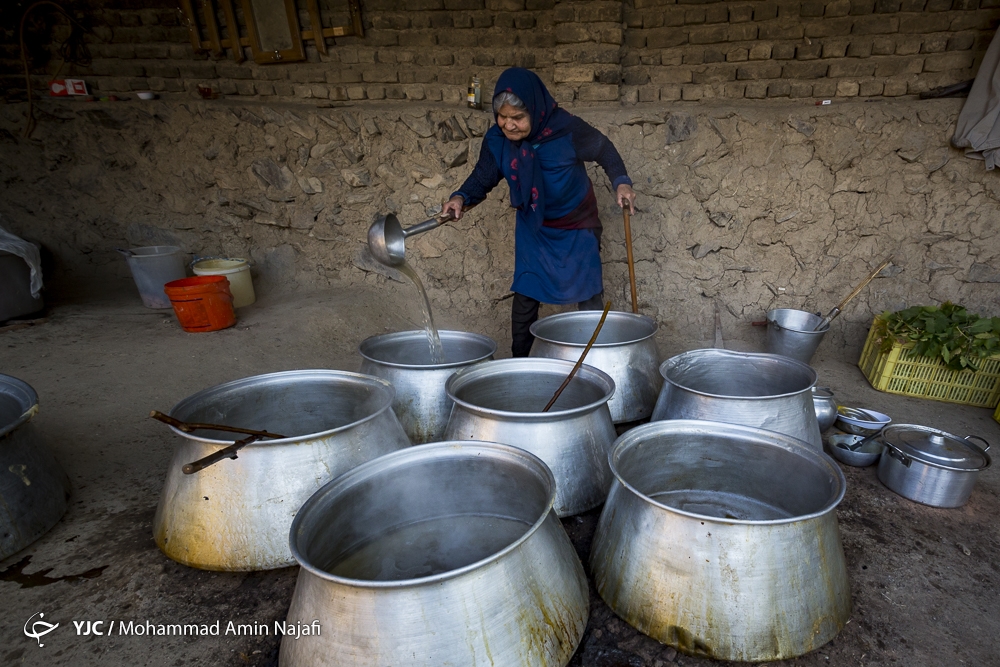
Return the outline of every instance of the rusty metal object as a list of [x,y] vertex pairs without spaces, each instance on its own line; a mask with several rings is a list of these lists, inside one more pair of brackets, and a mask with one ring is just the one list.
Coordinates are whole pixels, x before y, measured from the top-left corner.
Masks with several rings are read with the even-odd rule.
[[222,466],[212,466],[195,475],[184,475],[181,466],[223,450],[233,442],[225,432],[205,431],[194,434],[173,429],[181,438],[169,467],[153,525],[156,544],[169,558],[200,569],[242,571],[270,569],[294,564],[288,541],[289,525],[302,503],[325,483],[357,465],[410,444],[391,408],[394,391],[389,382],[369,376],[332,370],[303,370],[281,372],[241,379],[204,390],[176,404],[169,415],[186,422],[221,421],[259,429],[264,426],[289,434],[287,438],[254,442],[243,449],[239,458]]
[[620,437],[611,455],[611,466],[616,478],[601,516],[591,551],[591,566],[598,593],[618,615],[645,634],[689,654],[721,660],[758,662],[786,659],[810,652],[833,638],[847,622],[851,609],[850,590],[835,511],[847,488],[843,474],[832,460],[799,440],[761,429],[694,420],[673,420],[638,426]]
[[435,442],[391,454],[356,468],[322,488],[303,505],[291,528],[292,549],[301,568],[287,617],[289,621],[318,622],[322,633],[300,639],[286,635],[282,640],[278,665],[289,667],[467,666],[471,667],[566,666],[581,640],[590,610],[585,572],[565,531],[552,510],[557,488],[551,473],[542,461],[519,448],[487,442]]

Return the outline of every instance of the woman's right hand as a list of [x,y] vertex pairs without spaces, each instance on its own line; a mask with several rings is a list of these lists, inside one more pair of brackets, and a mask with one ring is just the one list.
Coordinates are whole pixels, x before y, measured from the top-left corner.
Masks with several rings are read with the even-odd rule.
[[464,199],[460,196],[456,195],[443,204],[442,214],[450,214],[451,218],[456,220],[460,220],[463,214]]

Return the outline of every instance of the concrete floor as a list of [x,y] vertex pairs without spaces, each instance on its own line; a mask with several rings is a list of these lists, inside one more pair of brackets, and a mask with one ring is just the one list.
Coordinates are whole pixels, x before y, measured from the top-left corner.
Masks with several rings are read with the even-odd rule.
[[[164,426],[146,417],[151,409],[167,410],[182,398],[209,386],[248,375],[294,368],[358,369],[357,345],[364,337],[385,331],[417,328],[420,317],[411,298],[373,291],[270,294],[240,312],[236,328],[210,334],[185,334],[170,313],[145,310],[127,280],[58,291],[46,323],[0,333],[0,371],[28,381],[41,397],[36,427],[71,476],[74,487],[69,512],[45,537],[0,563],[0,665],[276,665],[277,638],[224,636],[197,638],[78,635],[73,621],[119,620],[159,623],[263,623],[285,619],[298,568],[256,573],[213,573],[186,568],[165,558],[153,544],[151,522],[176,438]],[[1000,624],[996,603],[1000,586],[1000,476],[994,468],[981,474],[971,500],[964,508],[945,510],[916,505],[890,492],[877,481],[874,469],[844,468],[849,487],[838,513],[855,605],[851,621],[833,642],[786,665],[999,665],[995,650]],[[847,355],[821,348],[814,362],[822,385],[830,386],[841,403],[870,407],[889,414],[898,422],[925,424],[958,434],[976,434],[996,443],[1000,429],[988,410],[874,392]],[[591,667],[706,665],[713,661],[684,656],[647,638],[614,616],[592,589],[590,625],[571,665]],[[599,510],[563,522],[585,561]],[[39,642],[24,635],[23,625],[39,611],[59,627]],[[662,341],[663,357],[707,343]],[[456,321],[436,312],[440,328],[476,330],[475,323]]]

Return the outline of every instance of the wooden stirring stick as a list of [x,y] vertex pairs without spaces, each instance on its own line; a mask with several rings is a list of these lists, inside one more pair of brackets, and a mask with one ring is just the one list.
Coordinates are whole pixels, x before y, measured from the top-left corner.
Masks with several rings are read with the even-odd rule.
[[579,369],[591,348],[594,344],[605,321],[611,306],[611,300],[607,301],[599,322],[591,338],[579,359],[576,363],[567,377],[556,391],[551,399],[543,409],[542,412],[548,412],[561,394],[568,385]]

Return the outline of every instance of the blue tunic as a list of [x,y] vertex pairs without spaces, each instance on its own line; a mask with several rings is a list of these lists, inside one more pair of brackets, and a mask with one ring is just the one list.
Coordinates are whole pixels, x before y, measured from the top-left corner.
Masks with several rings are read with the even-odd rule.
[[[607,137],[581,119],[574,116],[565,135],[533,146],[541,171],[545,194],[543,216],[529,216],[522,207],[516,210],[515,239],[515,269],[511,290],[545,303],[568,304],[584,301],[604,290],[598,239],[599,222],[595,222],[594,228],[576,229],[557,229],[544,224],[572,213],[585,200],[592,186],[585,167],[585,161],[595,161],[602,166],[612,181],[613,190],[623,183],[631,185],[621,157]],[[452,194],[462,197],[466,206],[476,206],[505,177],[485,140],[476,166],[459,190]]]

